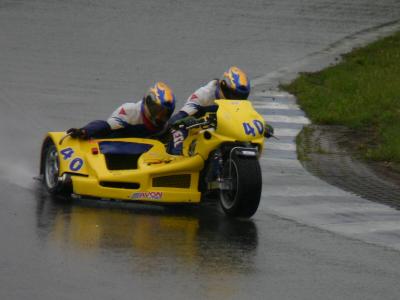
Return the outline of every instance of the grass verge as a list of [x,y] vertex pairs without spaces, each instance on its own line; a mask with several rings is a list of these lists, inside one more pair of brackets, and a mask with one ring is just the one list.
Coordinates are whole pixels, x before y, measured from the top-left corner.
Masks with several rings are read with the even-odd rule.
[[328,125],[343,125],[355,130],[364,136],[362,146],[360,150],[364,157],[371,160],[400,163],[400,32],[362,48],[353,50],[351,53],[343,55],[343,59],[339,64],[315,73],[302,73],[296,80],[289,84],[280,86],[285,90],[295,95],[298,99],[300,106],[314,123]]

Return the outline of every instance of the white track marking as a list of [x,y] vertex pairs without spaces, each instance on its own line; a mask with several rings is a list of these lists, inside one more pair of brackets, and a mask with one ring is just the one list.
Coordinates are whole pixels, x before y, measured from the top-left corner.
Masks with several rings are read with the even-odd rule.
[[295,116],[277,115],[263,115],[263,118],[268,122],[274,122],[287,123],[291,123],[307,125],[311,123],[309,119],[305,117],[301,116]]
[[286,143],[272,142],[268,142],[268,140],[265,144],[265,149],[277,150],[290,151],[296,151],[296,145],[293,143]]
[[265,103],[259,102],[255,102],[253,103],[253,107],[256,109],[269,109],[294,110],[299,110],[299,106],[296,104],[288,104],[276,102],[272,102],[271,101],[267,102],[263,102]]
[[278,138],[284,136],[289,137],[293,137],[297,136],[300,131],[299,129],[290,129],[286,128],[274,127],[274,136],[275,134]]
[[[283,91],[265,91],[263,92],[258,92],[252,93],[252,96],[259,97],[264,97],[273,99],[278,98],[290,99],[295,100],[295,97],[287,92]],[[253,81],[253,86],[254,84],[254,79]]]
[[384,221],[367,221],[355,223],[335,224],[328,224],[321,226],[324,228],[339,233],[344,232],[348,234],[372,234],[381,232],[396,231],[400,231],[400,221],[388,221],[382,220]]

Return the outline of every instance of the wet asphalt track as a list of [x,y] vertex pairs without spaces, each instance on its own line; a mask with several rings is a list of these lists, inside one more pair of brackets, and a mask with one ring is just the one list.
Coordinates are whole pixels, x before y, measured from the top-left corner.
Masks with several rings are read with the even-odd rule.
[[[270,151],[272,160],[265,162],[271,168],[263,170],[273,185],[274,196],[269,200],[281,210],[271,210],[266,196],[259,210],[251,221],[229,221],[213,206],[175,210],[156,207],[121,205],[84,201],[68,205],[51,200],[32,178],[37,172],[40,143],[45,132],[79,126],[94,118],[104,118],[120,103],[133,97],[139,98],[154,80],[164,80],[172,86],[181,102],[200,84],[220,75],[227,66],[236,64],[248,71],[260,90],[268,86],[265,74],[270,74],[302,61],[352,34],[400,19],[400,4],[396,1],[340,0],[310,1],[253,1],[243,4],[227,1],[134,1],[0,1],[0,299],[72,299],[193,298],[350,299],[399,299],[400,253],[387,248],[348,238],[280,217],[284,208],[275,188],[289,181],[278,162],[289,152]],[[264,195],[268,194],[268,182],[264,181]],[[282,192],[281,200],[288,195]],[[311,200],[303,195],[304,202]]]

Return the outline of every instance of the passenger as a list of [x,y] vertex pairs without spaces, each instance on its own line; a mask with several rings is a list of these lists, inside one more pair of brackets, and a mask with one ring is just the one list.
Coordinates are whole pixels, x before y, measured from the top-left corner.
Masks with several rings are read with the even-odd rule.
[[142,100],[135,102],[126,103],[117,108],[112,114],[107,121],[99,120],[93,121],[81,128],[71,128],[66,131],[71,137],[84,139],[95,138],[124,137],[139,137],[144,138],[157,135],[163,131],[165,126],[173,112],[175,107],[175,97],[170,87],[162,82],[157,82],[144,96]]
[[[188,126],[194,123],[194,118],[202,117],[206,112],[215,112],[218,107],[215,102],[216,99],[247,100],[250,92],[250,81],[246,73],[237,67],[232,66],[224,73],[222,79],[214,79],[204,86],[192,93],[178,113],[173,116],[169,122],[172,125],[181,125]],[[169,145],[168,150],[171,154],[178,155],[182,155],[183,146],[183,142],[186,138],[188,133],[187,130],[181,129],[172,130],[172,140]],[[271,137],[273,133],[273,128],[269,125],[265,124],[264,136]]]

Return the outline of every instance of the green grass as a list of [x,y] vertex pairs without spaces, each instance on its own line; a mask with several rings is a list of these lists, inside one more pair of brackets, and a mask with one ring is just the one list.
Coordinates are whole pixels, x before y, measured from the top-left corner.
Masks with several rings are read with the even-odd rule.
[[400,32],[393,36],[383,39],[364,48],[357,49],[343,56],[343,60],[339,64],[315,73],[303,73],[293,82],[287,85],[283,85],[282,88],[296,95],[300,105],[314,123],[331,125],[343,125],[362,133],[367,133],[367,147],[362,147],[362,152],[367,159],[400,163]]

